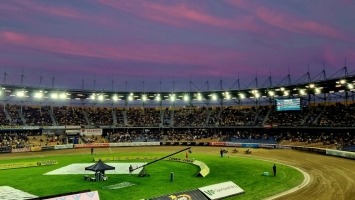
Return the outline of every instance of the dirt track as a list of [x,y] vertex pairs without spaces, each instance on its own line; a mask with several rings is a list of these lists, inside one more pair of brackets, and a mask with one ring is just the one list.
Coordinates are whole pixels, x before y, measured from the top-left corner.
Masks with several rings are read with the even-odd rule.
[[[355,160],[341,158],[297,151],[293,150],[277,150],[253,149],[253,153],[247,156],[283,163],[294,166],[309,174],[310,178],[310,182],[304,187],[293,193],[277,198],[279,200],[332,200],[348,200],[355,199]],[[22,157],[46,155],[69,154],[81,154],[85,152],[90,153],[89,149],[73,149],[69,150],[53,151],[29,153],[3,154],[1,156],[2,159],[6,157]],[[180,151],[181,147],[135,147],[133,148],[119,148],[111,149],[112,152],[142,152],[149,151],[166,152],[170,153],[175,149]],[[218,149],[211,147],[193,147],[193,152],[200,153],[214,154],[218,153]],[[95,149],[95,153],[108,153],[108,149]],[[230,155],[234,156],[246,156],[242,153],[238,153]]]

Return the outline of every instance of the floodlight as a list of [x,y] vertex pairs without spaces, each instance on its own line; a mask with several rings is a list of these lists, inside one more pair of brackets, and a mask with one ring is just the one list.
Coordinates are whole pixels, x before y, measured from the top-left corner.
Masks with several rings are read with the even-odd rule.
[[176,99],[175,94],[171,94],[170,97],[170,101],[174,102]]
[[345,79],[341,79],[340,82],[340,84],[345,84],[346,82],[346,80]]
[[158,101],[161,101],[161,95],[159,94],[157,94],[155,98],[157,102]]
[[280,91],[284,91],[285,89],[286,88],[282,87],[281,86]]
[[91,100],[95,100],[96,99],[96,95],[94,94],[93,93],[90,97]]
[[309,88],[314,88],[315,86],[315,84],[309,84]]
[[225,94],[225,98],[229,100],[230,98],[231,100],[231,95],[227,92]]
[[212,100],[216,101],[217,99],[217,95],[216,94],[212,94]]
[[54,92],[52,93],[51,93],[50,97],[53,99],[58,99],[58,93]]
[[66,99],[67,98],[67,94],[64,92],[63,92],[59,94],[59,98],[62,99]]
[[271,96],[271,97],[275,95],[275,92],[273,91],[268,91],[269,96]]
[[353,84],[349,84],[347,85],[348,89],[353,89],[354,87],[354,85]]
[[145,95],[142,95],[142,101],[146,101],[147,99],[147,95],[143,94]]
[[119,96],[116,95],[112,96],[112,100],[115,101],[119,100],[118,99],[118,97]]
[[315,88],[315,93],[318,94],[321,92],[320,88]]
[[34,95],[34,98],[39,99],[43,98],[43,92],[42,91],[38,91],[40,92],[36,92]]
[[202,97],[201,93],[197,93],[197,100],[200,101],[203,99],[203,95]]
[[133,101],[133,95],[130,95],[127,97],[128,101]]
[[189,101],[190,98],[188,94],[185,94],[183,98],[185,102],[186,101]]
[[261,97],[260,96],[260,94],[256,92],[255,94],[254,92],[254,96],[257,98]]
[[105,100],[104,99],[104,95],[102,94],[101,94],[98,96],[98,100],[101,101]]
[[25,92],[23,91],[17,91],[16,94],[17,97],[24,97],[25,96]]
[[304,89],[300,89],[299,94],[302,95],[306,95],[306,93]]
[[245,94],[241,93],[239,93],[240,98],[243,99],[245,98]]
[[288,96],[289,95],[289,91],[284,91],[283,96]]

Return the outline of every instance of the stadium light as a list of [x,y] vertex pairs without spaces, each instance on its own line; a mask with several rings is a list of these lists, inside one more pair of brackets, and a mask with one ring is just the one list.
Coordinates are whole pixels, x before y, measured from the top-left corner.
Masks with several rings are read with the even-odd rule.
[[25,96],[25,91],[17,91],[16,94],[16,96],[21,98]]
[[176,98],[175,94],[170,94],[170,101],[173,102],[177,99]]
[[92,94],[90,97],[91,100],[95,100],[96,98],[96,94]]
[[229,92],[227,91],[223,93],[225,97],[225,99],[229,100],[230,98],[231,100],[231,96]]
[[133,95],[130,95],[127,97],[128,101],[133,101]]
[[197,100],[200,101],[203,99],[203,95],[202,97],[201,93],[197,93]]
[[321,93],[321,89],[319,88],[315,88],[315,90],[314,90],[316,94],[317,94]]
[[283,93],[283,96],[289,96],[289,91],[285,90]]
[[342,79],[338,81],[335,83],[345,84],[346,82],[346,80],[344,79]]
[[311,88],[315,88],[315,84],[309,84],[309,86],[307,87]]
[[50,97],[53,99],[58,99],[58,93],[54,92],[52,93],[51,93]]
[[186,100],[186,102],[190,100],[190,98],[188,94],[185,94],[183,98],[185,102]]
[[156,101],[161,101],[161,95],[159,94],[157,94],[155,98]]
[[354,85],[353,84],[349,84],[347,85],[348,89],[353,89],[354,87]]
[[113,95],[112,98],[113,101],[118,101],[118,96],[117,95]]
[[241,93],[239,93],[239,95],[240,99],[244,99],[245,98],[245,94]]
[[64,92],[63,92],[59,94],[59,98],[62,99],[66,99],[67,98],[67,94]]
[[98,95],[98,99],[99,101],[103,101],[104,100],[104,96],[105,95],[102,94]]
[[276,94],[275,93],[274,91],[268,91],[269,96],[272,97]]
[[212,100],[215,101],[217,100],[217,96],[214,92],[211,96]]
[[143,102],[147,101],[147,95],[145,94],[143,95],[142,96],[142,100]]
[[300,95],[306,95],[306,91],[304,89],[300,89],[299,92]]
[[43,97],[43,92],[41,91],[36,92],[34,94],[34,98],[38,99],[42,99]]

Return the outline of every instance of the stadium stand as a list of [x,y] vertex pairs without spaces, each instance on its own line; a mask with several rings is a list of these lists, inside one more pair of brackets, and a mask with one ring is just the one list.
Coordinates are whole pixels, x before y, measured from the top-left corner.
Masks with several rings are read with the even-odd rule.
[[[107,142],[160,141],[227,141],[241,143],[259,143],[317,147],[339,149],[350,151],[355,151],[355,136],[351,128],[355,123],[355,103],[346,105],[338,102],[333,104],[323,104],[311,105],[299,111],[294,112],[277,112],[274,106],[246,106],[242,107],[224,106],[205,107],[201,106],[187,106],[171,108],[158,107],[148,108],[137,107],[121,108],[86,106],[39,106],[7,104],[0,111],[0,121],[2,128],[0,136],[0,148],[15,148],[35,146],[44,146],[50,144],[62,144],[67,142],[65,131],[54,130],[47,132],[42,131],[47,127],[60,127],[73,126],[81,128],[98,128],[103,129],[103,136],[77,135],[83,143]],[[24,126],[30,130],[22,130]]]

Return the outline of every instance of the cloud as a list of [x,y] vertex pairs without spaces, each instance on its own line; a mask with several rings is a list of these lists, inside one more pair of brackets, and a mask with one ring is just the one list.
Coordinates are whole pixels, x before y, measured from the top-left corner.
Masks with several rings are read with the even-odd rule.
[[257,4],[251,1],[240,0],[234,1],[228,1],[228,3],[236,8],[240,9],[241,8],[253,13],[254,16],[265,23],[271,26],[273,26],[269,28],[276,27],[283,30],[300,34],[307,35],[319,36],[329,38],[345,40],[349,39],[346,33],[342,32],[336,27],[331,26],[331,25],[314,20],[307,19],[291,14],[286,10],[274,9],[270,7],[263,6],[262,4]]
[[231,19],[214,16],[203,10],[201,8],[197,9],[187,4],[182,3],[170,5],[164,4],[153,3],[148,1],[134,1],[134,0],[122,2],[123,1],[105,0],[99,0],[102,4],[116,9],[126,11],[124,12],[132,13],[143,18],[143,19],[155,21],[170,25],[181,28],[181,27],[185,27],[193,28],[197,25],[204,25],[210,27],[215,27],[232,30],[242,30],[247,31],[254,32],[263,31],[254,22],[252,16],[240,16],[236,19],[231,18]]
[[113,44],[107,44],[84,41],[74,41],[67,39],[48,37],[27,34],[8,31],[0,32],[0,41],[4,44],[11,45],[15,45],[21,48],[26,47],[34,50],[54,53],[75,56],[81,56],[93,58],[109,59],[115,61],[134,61],[141,62],[162,63],[174,65],[175,64],[182,64],[215,67],[226,60],[235,60],[245,57],[244,53],[240,53],[211,46],[208,48],[204,46],[178,45],[163,45],[152,43],[130,43],[117,46]]

